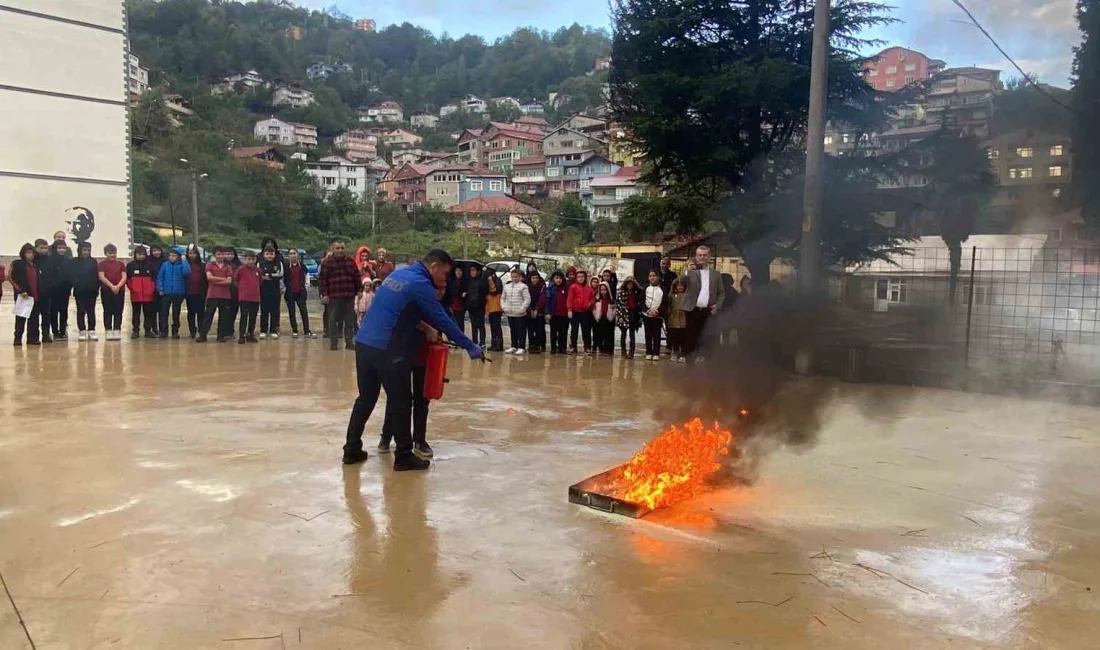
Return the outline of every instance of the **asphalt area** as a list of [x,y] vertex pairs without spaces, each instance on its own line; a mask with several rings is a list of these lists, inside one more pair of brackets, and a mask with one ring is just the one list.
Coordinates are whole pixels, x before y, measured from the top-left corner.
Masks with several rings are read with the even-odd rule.
[[[755,483],[720,486],[702,497],[633,520],[567,503],[567,486],[627,460],[666,425],[659,413],[692,393],[691,367],[660,361],[498,356],[493,364],[476,364],[453,354],[447,395],[432,406],[428,432],[437,457],[429,472],[394,474],[385,455],[347,469],[340,464],[340,447],[355,387],[352,353],[287,337],[246,346],[164,341],[69,343],[33,348],[0,347],[0,573],[10,595],[0,595],[0,648],[86,648],[1089,648],[1099,635],[1100,546],[1099,415],[1095,408],[902,387],[837,385],[816,444],[796,451],[778,448],[763,458]],[[368,445],[382,426],[377,416],[368,425]],[[11,332],[10,309],[4,308],[0,328]]]

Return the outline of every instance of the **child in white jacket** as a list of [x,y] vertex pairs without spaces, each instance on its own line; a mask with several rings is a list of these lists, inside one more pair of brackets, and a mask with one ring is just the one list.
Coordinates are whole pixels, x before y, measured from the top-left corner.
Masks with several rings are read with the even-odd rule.
[[518,267],[511,271],[511,281],[503,286],[501,298],[501,307],[508,320],[511,338],[511,347],[505,350],[506,354],[522,355],[526,353],[526,326],[527,312],[531,302],[529,288],[523,281],[523,276]]
[[648,277],[649,284],[645,290],[645,305],[643,321],[645,334],[646,360],[659,360],[661,340],[662,319],[661,315],[664,299],[664,294],[660,284],[660,275],[655,268],[649,272]]

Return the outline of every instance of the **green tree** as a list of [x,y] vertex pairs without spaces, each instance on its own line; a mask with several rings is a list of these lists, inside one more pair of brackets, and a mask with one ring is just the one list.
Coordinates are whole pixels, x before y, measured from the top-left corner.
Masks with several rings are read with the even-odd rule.
[[[790,255],[802,231],[788,227],[801,215],[796,199],[800,191],[793,180],[802,173],[808,108],[813,5],[799,0],[763,0],[746,3],[710,2],[672,3],[661,0],[616,0],[613,7],[613,64],[610,77],[612,110],[639,142],[649,164],[642,178],[648,185],[696,195],[714,207],[732,243],[742,252],[756,282],[768,281],[770,260],[777,254]],[[885,6],[874,1],[836,0],[832,12],[832,44],[828,88],[831,118],[872,128],[871,121],[882,117],[875,91],[862,80],[859,49],[869,44],[859,34],[890,21]],[[836,222],[846,222],[850,218],[843,212]]]
[[1083,35],[1082,42],[1075,50],[1073,70],[1073,96],[1072,109],[1074,170],[1073,179],[1075,197],[1081,203],[1083,219],[1093,232],[1100,231],[1100,122],[1097,118],[1100,113],[1100,0],[1078,0],[1077,7],[1078,24]]

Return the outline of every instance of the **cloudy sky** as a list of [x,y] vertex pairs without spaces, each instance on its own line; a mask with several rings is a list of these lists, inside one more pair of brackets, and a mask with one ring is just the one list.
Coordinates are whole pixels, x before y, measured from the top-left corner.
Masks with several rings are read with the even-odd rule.
[[[574,22],[601,27],[610,25],[606,0],[557,0],[550,2],[523,0],[485,0],[475,3],[455,2],[451,0],[297,0],[298,4],[314,8],[336,6],[351,17],[373,17],[380,26],[408,21],[440,34],[447,31],[451,36],[473,33],[492,39],[508,33],[521,25],[551,30]],[[1037,73],[1044,82],[1063,86],[1068,84],[1073,47],[1080,39],[1074,16],[1075,0],[963,0],[979,20],[1028,73]],[[966,21],[966,16],[949,0],[884,0],[896,7],[895,14],[902,22],[874,34],[890,44],[905,45],[946,61],[953,66],[973,65],[1003,69],[1006,77],[1017,76],[1010,65],[975,28],[952,21]]]

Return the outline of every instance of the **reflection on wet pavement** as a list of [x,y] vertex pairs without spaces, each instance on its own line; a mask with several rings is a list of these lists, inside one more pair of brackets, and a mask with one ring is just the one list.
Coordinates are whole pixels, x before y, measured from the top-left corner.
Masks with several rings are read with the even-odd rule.
[[[808,450],[773,452],[752,486],[723,485],[701,498],[635,521],[567,504],[566,486],[624,461],[667,424],[653,414],[690,392],[690,368],[676,365],[574,358],[500,359],[493,365],[473,365],[454,355],[447,396],[432,407],[430,429],[438,460],[427,474],[393,474],[386,456],[349,469],[339,465],[340,446],[355,385],[351,354],[326,350],[322,342],[284,340],[246,347],[150,342],[0,350],[0,570],[38,648],[325,648],[1093,648],[1100,628],[1093,588],[1100,589],[1096,465],[1100,412],[1082,407],[909,388],[841,386],[818,445]],[[7,598],[0,598],[0,649],[30,647]],[[908,403],[889,417],[875,417],[876,403]]]

